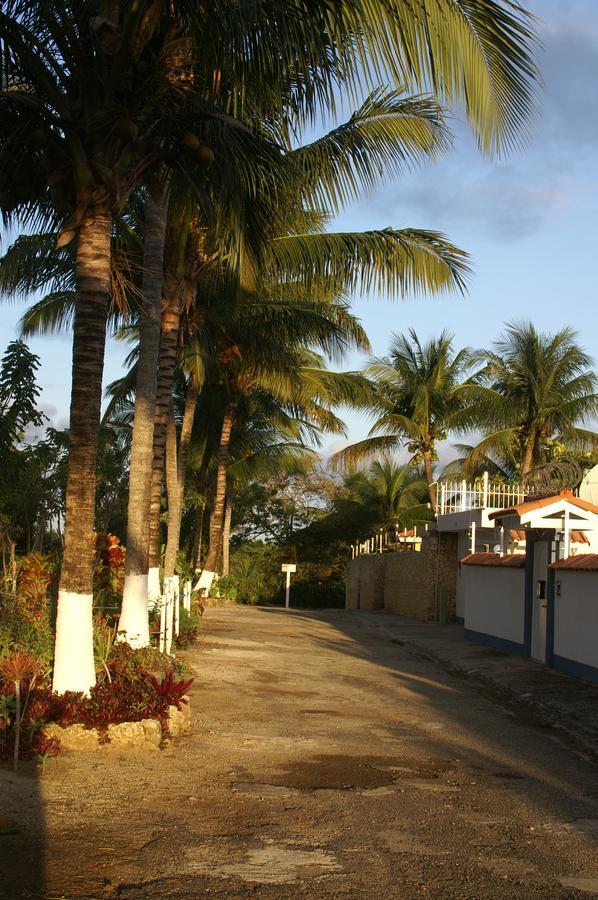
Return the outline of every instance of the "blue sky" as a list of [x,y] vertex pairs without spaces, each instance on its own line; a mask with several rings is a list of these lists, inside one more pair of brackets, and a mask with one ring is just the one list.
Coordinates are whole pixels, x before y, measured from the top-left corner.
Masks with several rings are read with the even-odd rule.
[[[598,360],[598,313],[596,309],[596,274],[598,223],[598,27],[597,0],[528,0],[527,7],[541,19],[539,31],[543,46],[538,58],[545,82],[540,115],[528,147],[502,161],[488,160],[479,154],[468,132],[456,122],[456,139],[453,153],[392,185],[388,185],[344,212],[334,223],[335,230],[360,230],[383,227],[421,227],[442,231],[472,256],[474,272],[467,298],[454,296],[390,302],[378,297],[356,298],[354,309],[369,334],[376,355],[387,351],[391,333],[413,329],[425,340],[447,328],[454,332],[458,346],[486,346],[497,336],[505,322],[529,317],[540,330],[552,331],[568,325],[578,329],[580,342]],[[41,356],[42,405],[58,427],[67,425],[70,377],[70,337],[56,336],[29,341],[33,350]],[[23,306],[0,305],[1,346],[13,338]],[[117,376],[127,349],[110,340],[106,360],[106,382]],[[367,432],[368,422],[348,413],[349,440],[358,440]],[[359,368],[365,360],[353,355],[343,368]],[[339,441],[325,443],[338,448]]]

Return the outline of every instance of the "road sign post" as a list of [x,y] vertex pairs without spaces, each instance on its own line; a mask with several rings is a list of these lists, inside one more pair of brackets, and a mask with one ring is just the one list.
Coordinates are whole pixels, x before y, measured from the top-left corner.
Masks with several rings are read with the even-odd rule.
[[290,609],[290,579],[291,573],[295,573],[297,569],[296,564],[289,564],[282,564],[281,571],[286,573],[285,607],[286,609]]

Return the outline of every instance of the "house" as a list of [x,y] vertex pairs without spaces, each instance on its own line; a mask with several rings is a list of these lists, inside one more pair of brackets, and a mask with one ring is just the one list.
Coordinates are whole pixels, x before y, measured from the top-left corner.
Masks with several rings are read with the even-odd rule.
[[503,533],[523,533],[525,552],[472,552],[461,558],[457,592],[463,614],[466,637],[512,653],[528,656],[540,662],[598,683],[598,506],[566,490],[548,497],[515,503],[502,509],[488,512],[487,520]]
[[[491,482],[487,472],[483,477],[476,483],[458,482],[442,482],[439,487],[437,526],[439,532],[457,533],[458,539],[458,559],[479,552],[494,553],[500,555],[525,554],[529,526],[519,523],[516,515],[501,521],[496,514],[525,502],[526,496],[524,486]],[[598,533],[575,527],[576,516],[572,516],[568,545],[570,554],[598,552]],[[598,466],[586,475],[582,487],[587,480],[589,490],[595,490],[598,498]],[[458,583],[456,602],[456,614],[458,621],[464,622],[464,599]]]

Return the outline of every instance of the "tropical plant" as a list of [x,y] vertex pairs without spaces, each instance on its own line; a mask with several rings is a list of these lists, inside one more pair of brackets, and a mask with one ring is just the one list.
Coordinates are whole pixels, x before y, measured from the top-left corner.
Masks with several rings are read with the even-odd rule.
[[15,717],[14,721],[15,729],[13,763],[14,770],[18,770],[20,738],[22,718],[21,703],[21,686],[24,681],[29,682],[29,694],[32,688],[35,678],[39,671],[39,664],[35,658],[23,650],[18,650],[0,660],[0,680],[9,683],[14,686],[15,696]]
[[422,463],[432,508],[436,511],[436,485],[432,466],[437,457],[437,445],[452,432],[463,431],[475,424],[475,413],[472,401],[473,385],[470,376],[473,358],[469,349],[455,350],[452,336],[445,332],[423,345],[414,330],[407,335],[395,335],[388,357],[373,361],[364,371],[373,382],[376,390],[371,409],[377,417],[367,438],[344,449],[335,455],[335,463],[347,466],[376,455],[387,454],[405,448],[414,463]]
[[523,480],[534,467],[543,464],[566,448],[573,451],[587,451],[598,447],[598,434],[583,425],[595,423],[598,412],[598,380],[591,357],[577,343],[577,333],[568,327],[553,333],[540,333],[530,322],[510,323],[491,349],[478,355],[478,360],[485,364],[478,378],[479,384],[473,395],[478,409],[477,420],[484,424],[485,435],[467,455],[465,462],[469,467],[474,466],[485,456],[513,461],[513,467]]
[[[282,108],[314,110],[332,104],[337,84],[353,87],[389,74],[392,83],[430,83],[441,97],[463,104],[482,145],[487,149],[509,145],[519,134],[530,108],[535,71],[528,52],[532,36],[529,17],[513,3],[478,0],[473,8],[463,0],[444,0],[427,9],[396,4],[338,4],[332,17],[327,6],[312,0],[300,4],[220,2],[208,5],[179,0],[167,4],[116,2],[98,14],[96,2],[52,4],[39,0],[7,0],[0,14],[1,93],[0,112],[0,204],[5,217],[30,224],[42,221],[48,231],[58,231],[60,245],[76,240],[76,273],[69,469],[66,505],[65,545],[59,600],[55,688],[88,690],[94,679],[91,645],[91,592],[96,454],[106,320],[110,287],[111,235],[125,198],[140,181],[151,179],[163,165],[189,175],[190,165],[180,146],[199,151],[203,143],[186,129],[192,93],[195,117],[209,117],[225,99],[226,113],[246,118],[245,89],[250,97],[263,83],[273,115],[265,128],[271,128]],[[218,111],[214,117],[220,127],[229,120]]]

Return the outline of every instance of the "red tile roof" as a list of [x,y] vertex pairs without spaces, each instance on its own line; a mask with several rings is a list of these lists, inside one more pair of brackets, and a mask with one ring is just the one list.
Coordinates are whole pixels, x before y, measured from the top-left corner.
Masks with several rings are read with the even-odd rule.
[[559,500],[565,500],[572,505],[583,510],[598,514],[598,507],[580,498],[573,495],[572,491],[568,490],[563,490],[558,494],[548,497],[530,501],[526,501],[510,508],[496,511],[489,514],[488,518],[491,519],[501,518],[508,515],[522,515],[535,509],[539,509],[551,505]]
[[557,570],[597,571],[598,571],[598,554],[578,554],[580,555],[571,556],[565,559],[559,560],[549,565],[549,568]]
[[479,552],[467,556],[461,559],[461,563],[465,565],[484,566],[518,568],[523,568],[525,565],[525,554],[513,554],[502,556],[495,553],[487,552]]
[[[573,530],[570,535],[572,543],[577,543],[590,544],[590,540],[584,532]],[[516,540],[526,542],[526,531],[523,529],[508,529],[508,535],[511,540]]]

